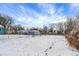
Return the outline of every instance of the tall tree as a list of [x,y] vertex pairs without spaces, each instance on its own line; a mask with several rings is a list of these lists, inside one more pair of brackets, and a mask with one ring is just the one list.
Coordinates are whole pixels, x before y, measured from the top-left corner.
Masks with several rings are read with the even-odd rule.
[[58,32],[59,34],[63,34],[64,30],[64,26],[63,23],[58,23]]
[[68,18],[65,26],[65,31],[69,31],[68,32],[72,31],[73,27],[73,22],[72,18]]
[[4,26],[5,29],[9,29],[7,28],[13,23],[13,19],[11,17],[3,15],[0,15],[0,25]]
[[54,29],[54,25],[52,24],[50,24],[49,34],[53,34]]
[[43,28],[43,34],[48,34],[48,28],[49,27],[45,26]]

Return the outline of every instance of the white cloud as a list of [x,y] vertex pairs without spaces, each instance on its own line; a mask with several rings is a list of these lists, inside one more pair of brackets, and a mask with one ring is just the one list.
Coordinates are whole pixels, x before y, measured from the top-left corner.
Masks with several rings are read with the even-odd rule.
[[[31,8],[30,6],[30,8],[26,6],[26,7],[22,5],[18,5],[17,9],[14,10],[14,8],[8,6],[4,4],[4,5],[0,7],[0,12],[5,13],[5,14],[8,13],[8,14],[16,19],[15,21],[19,24],[22,24],[23,26],[36,27],[34,26],[38,27],[42,27],[43,25],[47,25],[51,23],[62,22],[66,21],[66,17],[63,12],[64,12],[64,10],[63,6],[62,6],[57,9],[56,10],[56,6],[53,4],[49,4],[45,3],[47,4],[37,4],[38,8],[42,11],[40,12],[36,11],[36,10]],[[70,9],[68,10],[69,9],[65,10],[69,12],[68,13],[74,14],[74,15],[78,13],[79,11],[79,4],[75,3],[77,4],[72,4],[74,3],[70,4],[69,3],[69,8],[68,6],[66,6]]]
[[79,12],[79,4],[77,3],[71,3],[70,6],[69,12],[74,13],[74,15],[78,14]]
[[[63,11],[63,8],[60,8],[59,10],[56,10],[54,5],[51,5],[51,4],[38,4],[38,7],[41,9],[42,12],[40,13],[34,10],[34,9],[27,8],[25,12],[25,7],[22,6],[20,6],[21,9],[21,11],[24,11],[24,12],[21,12],[20,16],[17,18],[17,21],[18,21],[23,23],[20,23],[25,26],[31,26],[31,27],[35,27],[36,26],[36,27],[42,27],[43,25],[47,25],[51,23],[56,23],[56,22],[63,22],[63,21],[66,21],[66,18],[62,12]],[[44,12],[44,13],[43,13]]]
[[72,8],[73,7],[79,8],[79,3],[72,3],[70,4]]
[[53,5],[49,4],[38,4],[38,6],[44,14],[45,13],[46,13],[50,15],[51,14],[55,13],[56,12],[54,4]]
[[[40,8],[44,10],[42,11],[46,11],[50,16],[45,16],[49,18],[48,19],[47,21],[50,22],[54,23],[53,22],[57,22],[61,20],[62,22],[62,19],[66,19],[65,18],[63,12],[63,7],[62,7],[57,10],[55,7],[55,5],[47,4],[43,5],[45,4],[41,5],[43,4],[38,5],[42,7]],[[45,9],[45,7],[46,7],[46,8]],[[60,18],[61,18],[61,19],[60,20]],[[57,21],[55,21],[55,20],[56,20]],[[65,21],[66,20],[64,20],[64,21]]]

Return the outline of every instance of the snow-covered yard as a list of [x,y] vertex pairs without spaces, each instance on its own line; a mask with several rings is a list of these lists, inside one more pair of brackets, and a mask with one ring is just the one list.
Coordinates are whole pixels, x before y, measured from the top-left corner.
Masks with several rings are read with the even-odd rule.
[[44,36],[46,35],[38,36],[33,36],[35,37],[28,35],[0,35],[0,55],[3,56],[8,56],[6,55],[13,56],[75,56],[79,55],[79,53],[75,50],[69,47],[64,37],[65,36],[61,36],[55,35],[57,36],[53,35],[48,35]]

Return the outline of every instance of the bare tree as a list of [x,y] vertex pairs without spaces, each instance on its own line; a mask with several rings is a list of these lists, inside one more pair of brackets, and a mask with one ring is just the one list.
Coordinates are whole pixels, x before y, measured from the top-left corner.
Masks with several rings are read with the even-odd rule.
[[49,33],[49,34],[53,34],[54,29],[53,31],[54,27],[54,26],[55,25],[51,24],[50,24],[49,28],[50,26]]
[[13,19],[11,17],[3,15],[0,15],[0,25],[3,25],[5,29],[9,29],[7,28],[13,23]]
[[72,18],[67,18],[67,22],[65,24],[65,32],[69,33],[71,30],[72,32],[72,30],[74,26],[73,24],[75,23],[73,22]]
[[48,34],[48,27],[46,26],[44,26],[42,32],[42,34]]
[[64,30],[64,24],[62,23],[58,23],[58,34],[63,34]]

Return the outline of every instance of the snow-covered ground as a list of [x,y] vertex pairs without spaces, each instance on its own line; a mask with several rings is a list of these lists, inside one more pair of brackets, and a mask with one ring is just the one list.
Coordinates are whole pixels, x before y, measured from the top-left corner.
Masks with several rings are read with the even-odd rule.
[[78,56],[79,54],[77,51],[69,47],[65,38],[63,37],[65,36],[51,35],[45,35],[47,36],[43,35],[41,36],[37,36],[23,35],[0,35],[0,55],[3,56],[8,56],[6,55],[13,56]]

